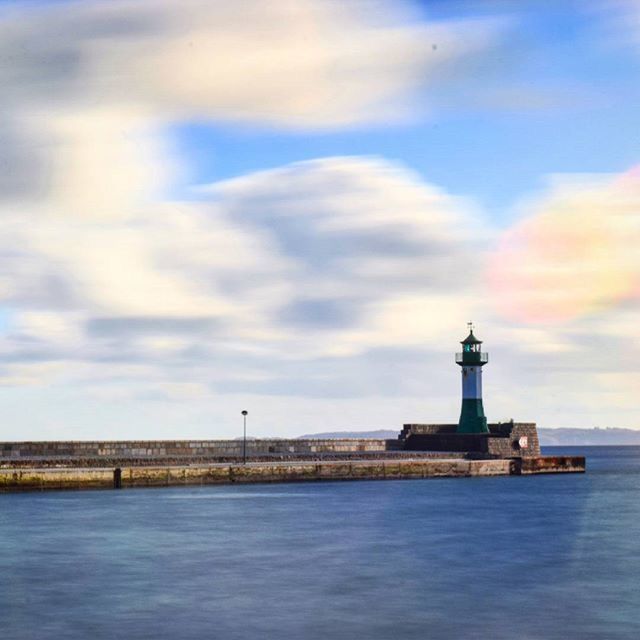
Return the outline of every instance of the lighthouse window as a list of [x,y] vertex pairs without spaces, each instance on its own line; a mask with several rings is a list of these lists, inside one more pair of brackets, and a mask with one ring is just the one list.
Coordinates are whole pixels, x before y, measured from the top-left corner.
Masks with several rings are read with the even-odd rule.
[[464,352],[470,352],[471,350],[471,345],[466,344],[463,348]]

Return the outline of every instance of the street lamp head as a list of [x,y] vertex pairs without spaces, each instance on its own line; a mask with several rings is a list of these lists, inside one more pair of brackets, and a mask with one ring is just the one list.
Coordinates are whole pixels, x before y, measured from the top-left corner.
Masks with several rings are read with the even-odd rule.
[[248,411],[244,410],[240,413],[244,416],[248,415]]

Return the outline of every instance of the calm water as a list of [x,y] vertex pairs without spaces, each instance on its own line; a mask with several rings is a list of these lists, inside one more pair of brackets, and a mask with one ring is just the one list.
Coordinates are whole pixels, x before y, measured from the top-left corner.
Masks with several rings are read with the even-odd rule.
[[306,639],[571,638],[640,638],[640,447],[556,448],[552,451],[588,454],[588,474],[581,475],[312,484],[0,495],[0,630],[6,640],[91,639]]

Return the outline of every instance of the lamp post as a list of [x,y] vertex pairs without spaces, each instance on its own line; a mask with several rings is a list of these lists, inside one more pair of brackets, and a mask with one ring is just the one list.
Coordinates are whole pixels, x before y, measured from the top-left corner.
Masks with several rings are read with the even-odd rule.
[[246,464],[246,423],[248,412],[245,410],[241,411],[243,418],[243,464]]

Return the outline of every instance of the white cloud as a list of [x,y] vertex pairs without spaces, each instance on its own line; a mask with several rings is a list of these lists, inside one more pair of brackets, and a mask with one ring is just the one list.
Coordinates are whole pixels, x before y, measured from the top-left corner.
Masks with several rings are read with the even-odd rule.
[[[146,204],[161,197],[166,184],[175,178],[176,170],[172,165],[170,155],[156,129],[153,120],[147,120],[133,110],[105,109],[67,110],[47,113],[48,132],[55,142],[55,151],[49,159],[48,188],[41,203],[43,216],[129,217]],[[31,211],[37,211],[32,205]]]
[[[316,338],[323,335],[338,350],[346,339],[351,348],[418,341],[423,334],[415,329],[430,312],[430,304],[418,296],[436,293],[440,318],[448,304],[456,305],[458,290],[473,284],[470,275],[456,285],[455,269],[464,269],[472,232],[463,204],[421,181],[404,168],[376,159],[330,158],[258,173],[211,187],[212,203],[155,205],[123,219],[80,218],[61,224],[58,217],[43,218],[35,226],[26,218],[6,218],[4,224],[12,236],[13,253],[5,260],[5,300],[11,304],[35,307],[40,313],[73,311],[86,314],[87,323],[94,318],[114,318],[112,323],[92,324],[102,331],[131,335],[136,324],[148,333],[155,323],[165,333],[175,326],[192,333],[197,319],[216,321],[217,331],[231,339],[246,340],[280,349],[282,343],[296,341],[296,354],[323,353],[327,346]],[[408,305],[412,321],[404,325],[385,320],[388,305]],[[24,295],[44,287],[47,275],[55,274],[57,288],[73,294],[58,297]],[[353,335],[367,327],[368,337]]]
[[[407,21],[407,5],[379,1],[327,3],[316,0],[230,3],[219,0],[124,0],[120,2],[73,2],[6,9],[0,17],[0,84],[3,88],[0,136],[0,163],[9,169],[0,176],[0,200],[12,211],[27,215],[129,218],[151,201],[163,200],[180,173],[180,160],[174,159],[162,131],[169,125],[187,120],[228,121],[306,130],[356,126],[373,121],[392,121],[406,117],[415,92],[423,90],[434,70],[490,46],[498,25],[490,20],[435,22]],[[433,55],[433,41],[441,43],[437,56]]]
[[[344,333],[338,315],[352,332],[367,314],[369,303],[384,307],[385,287],[393,286],[396,294],[443,286],[449,266],[449,223],[442,217],[455,215],[447,197],[393,166],[347,159],[287,168],[216,186],[216,202],[207,207],[163,202],[167,183],[176,178],[177,166],[162,138],[162,126],[179,119],[235,120],[305,129],[350,126],[374,120],[403,118],[407,113],[410,94],[427,83],[433,70],[491,44],[497,23],[486,20],[441,23],[407,20],[408,7],[385,2],[324,3],[315,1],[264,3],[254,0],[232,5],[221,1],[139,1],[75,3],[7,9],[0,20],[0,73],[9,144],[1,152],[11,156],[16,147],[27,151],[6,191],[1,229],[6,253],[0,287],[5,303],[21,312],[83,315],[86,326],[117,332],[129,317],[129,334],[157,331],[151,343],[132,337],[131,358],[157,344],[157,334],[171,326],[193,329],[192,319],[212,320],[234,348],[247,353],[276,352],[284,342],[296,341],[296,351],[323,350],[304,337],[315,331]],[[276,232],[258,220],[252,198],[258,198],[260,211],[275,210]],[[306,213],[315,210],[297,232],[284,218]],[[289,243],[306,241],[307,256]],[[310,309],[320,319],[306,327]],[[411,264],[401,256],[405,248],[412,254]],[[34,184],[33,193],[25,194],[23,185]],[[388,220],[387,206],[394,208],[394,220]],[[362,318],[354,321],[356,308],[362,309]]]
[[[468,207],[397,164],[370,158],[327,158],[256,173],[209,187],[209,202],[175,203],[166,194],[181,165],[161,136],[167,123],[193,118],[312,130],[404,119],[416,91],[430,104],[429,82],[493,42],[497,23],[488,21],[435,23],[404,20],[401,7],[385,2],[226,2],[143,0],[63,4],[6,10],[0,19],[0,84],[3,88],[0,158],[11,169],[0,177],[0,297],[7,317],[0,384],[13,389],[4,424],[24,424],[23,406],[31,407],[31,435],[105,437],[174,435],[186,423],[200,437],[234,421],[241,401],[263,413],[262,433],[299,433],[290,416],[294,410],[310,428],[395,425],[404,419],[451,420],[457,409],[457,371],[451,359],[462,321],[477,319],[499,357],[488,379],[496,386],[493,417],[504,417],[516,399],[522,407],[533,388],[543,397],[542,416],[570,416],[565,404],[589,383],[604,385],[601,398],[614,398],[619,379],[605,375],[621,357],[621,343],[636,332],[628,318],[606,328],[587,324],[590,309],[632,300],[630,282],[635,282],[635,188],[606,184],[602,190],[559,192],[543,196],[533,210],[532,237],[514,230],[518,245],[500,249],[498,269],[508,283],[498,293],[509,318],[496,314],[480,280],[487,234],[473,224]],[[518,333],[519,312],[557,312],[566,304],[581,315],[567,330],[563,323]],[[590,374],[567,384],[566,400],[553,405],[553,385],[567,369],[567,354]],[[564,245],[566,238],[579,245],[587,231],[608,275]],[[601,329],[607,340],[596,346],[587,340]],[[593,366],[595,350],[604,348],[608,356]],[[15,391],[31,384],[41,396]],[[609,218],[603,223],[596,211],[606,208]],[[523,383],[514,389],[514,369]]]
[[[349,398],[396,395],[410,400],[426,374],[433,402],[449,385],[431,366],[424,347],[430,344],[449,369],[456,389],[453,365],[449,362],[450,332],[473,307],[471,269],[461,278],[470,248],[477,248],[465,205],[400,166],[375,158],[326,158],[318,161],[295,164],[210,186],[211,202],[151,204],[126,218],[72,217],[61,223],[59,217],[41,218],[36,226],[28,218],[12,216],[0,224],[12,233],[12,252],[3,263],[6,286],[4,302],[16,310],[1,350],[7,369],[0,383],[15,388],[21,381],[84,393],[98,402],[115,404],[107,411],[139,413],[134,407],[170,403],[190,404],[200,412],[246,400],[253,407],[268,406],[274,418],[283,414],[267,397],[273,396],[304,411],[319,411],[318,397],[344,404]],[[69,295],[50,295],[52,278],[58,291],[72,291]],[[283,425],[275,432],[285,434],[289,428]]]
[[[332,399],[317,421],[329,419],[337,401],[354,411],[359,397],[382,407],[382,398],[392,394],[406,408],[420,395],[430,408],[426,419],[456,419],[458,380],[452,357],[465,320],[474,318],[493,358],[487,373],[487,409],[496,420],[515,416],[541,420],[544,425],[573,424],[570,407],[588,387],[591,396],[590,419],[610,425],[618,414],[606,408],[611,397],[632,391],[609,373],[632,369],[639,355],[628,339],[635,334],[634,312],[584,316],[583,289],[573,287],[564,294],[580,313],[568,318],[551,317],[543,327],[495,315],[481,279],[485,240],[470,220],[466,204],[425,183],[401,166],[371,158],[327,158],[256,173],[208,187],[210,202],[152,204],[126,218],[74,218],[62,225],[56,217],[31,225],[28,219],[12,217],[4,220],[13,251],[3,263],[12,307],[26,310],[16,315],[2,351],[7,364],[0,382],[6,385],[73,384],[105,402],[112,398],[131,408],[138,403],[192,403],[205,413],[209,404],[247,402],[281,415],[270,395],[306,411],[321,398]],[[533,245],[515,245],[523,254],[494,255],[520,287],[499,289],[504,305],[529,303],[548,310],[550,280],[543,274],[554,265],[547,256],[540,281],[535,246],[553,247],[566,273],[579,280],[585,265],[571,250],[570,233],[592,228],[585,213],[599,217],[606,202],[608,237],[620,242],[607,253],[632,256],[635,180],[633,173],[621,177],[566,184],[537,199],[527,228],[541,218],[545,234],[524,235]],[[535,415],[519,416],[516,407],[527,406],[532,388],[541,399]],[[73,290],[72,296],[50,297],[44,284],[48,273],[60,291]]]
[[[59,107],[100,104],[103,108],[133,106],[164,118],[207,118],[273,123],[290,127],[342,126],[407,114],[407,94],[422,86],[431,71],[449,60],[463,57],[489,45],[498,25],[488,20],[436,22],[407,21],[406,5],[380,1],[321,2],[316,0],[281,0],[269,3],[253,0],[231,3],[215,0],[141,0],[137,1],[76,3],[6,13],[0,24],[1,79],[9,104],[41,106],[45,99]],[[438,43],[438,55],[434,55],[433,44]]]

